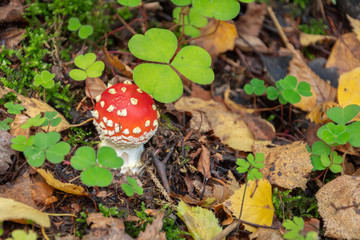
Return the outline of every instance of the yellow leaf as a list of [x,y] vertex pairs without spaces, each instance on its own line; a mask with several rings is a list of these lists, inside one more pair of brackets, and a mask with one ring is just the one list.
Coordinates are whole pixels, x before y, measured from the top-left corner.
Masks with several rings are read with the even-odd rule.
[[[359,95],[360,89],[360,67],[357,67],[351,71],[342,74],[339,79],[338,94],[338,101],[341,106],[344,107],[351,104],[356,104],[360,106],[360,93]],[[354,119],[354,120],[359,121],[360,119],[360,114],[358,114]]]
[[300,35],[300,42],[302,46],[308,46],[312,44],[314,44],[319,41],[335,41],[336,39],[335,37],[331,36],[322,35],[314,34],[309,34],[301,32]]
[[0,198],[0,222],[2,222],[8,220],[15,220],[26,219],[31,220],[43,227],[50,227],[51,225],[49,217],[47,214],[31,207],[22,203],[16,201],[12,199],[6,198]]
[[37,169],[36,171],[44,178],[49,185],[53,187],[62,191],[76,195],[87,196],[88,194],[83,187],[68,183],[63,183],[54,178],[54,176],[49,172],[43,169]]
[[347,16],[347,17],[350,22],[352,27],[353,27],[353,31],[356,35],[359,41],[360,41],[360,20],[356,19],[353,18],[348,15]]
[[[274,207],[272,201],[272,189],[270,184],[267,180],[261,179],[256,183],[255,181],[249,181],[247,187],[245,194],[244,202],[242,211],[241,220],[256,224],[261,225],[271,226],[273,218],[274,212]],[[230,199],[225,202],[225,206],[229,208],[232,213],[238,218],[239,218],[245,187],[244,183],[230,198]],[[244,224],[246,230],[253,232],[258,229],[254,227],[249,225]]]
[[177,208],[177,214],[182,220],[186,225],[190,233],[195,240],[204,240],[211,239],[221,232],[223,230],[219,225],[218,220],[213,213],[209,210],[199,207],[190,207],[185,203],[181,200]]

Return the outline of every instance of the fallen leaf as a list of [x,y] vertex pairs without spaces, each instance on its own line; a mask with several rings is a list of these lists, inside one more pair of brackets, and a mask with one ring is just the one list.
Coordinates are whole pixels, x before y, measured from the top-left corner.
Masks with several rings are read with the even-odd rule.
[[[187,97],[183,97],[175,103],[176,110],[181,111],[187,111],[195,114],[199,112],[203,115],[202,120],[207,119],[209,122],[211,128],[213,129],[215,136],[219,137],[222,142],[226,144],[232,148],[242,151],[251,151],[253,143],[261,143],[266,144],[270,143],[269,141],[255,140],[253,135],[245,122],[238,114],[228,111],[224,105],[213,100],[206,101],[196,98]],[[200,125],[194,125],[191,121],[191,128],[198,129]]]
[[210,179],[211,178],[210,163],[210,152],[206,147],[202,145],[202,150],[198,164],[197,169],[200,172],[204,175],[206,179]]
[[20,202],[18,202],[12,199],[6,198],[0,198],[0,222],[2,222],[8,220],[17,220],[26,219],[31,220],[43,227],[47,228],[51,226],[50,220],[48,215],[45,213],[31,207]]
[[11,125],[10,132],[13,136],[17,136],[22,135],[26,137],[27,138],[29,138],[30,134],[30,128],[23,129],[19,127],[21,127],[21,125],[25,124],[28,119],[30,118],[23,114],[16,114],[13,122]]
[[234,50],[235,40],[237,37],[237,32],[234,23],[231,21],[226,22],[224,21],[216,21],[213,19],[209,21],[207,26],[201,29],[201,35],[202,37],[194,40],[195,44],[203,48],[209,52],[212,57],[216,57],[216,56],[229,50]]
[[349,20],[352,27],[353,27],[353,31],[356,35],[359,41],[360,41],[360,20],[356,19],[353,18],[348,15],[346,15],[348,19]]
[[24,11],[25,7],[22,3],[21,0],[10,0],[10,2],[6,5],[2,7],[0,7],[0,23],[7,22],[5,23],[10,23],[19,21],[23,19],[23,17],[22,15]]
[[69,183],[63,183],[56,179],[54,177],[51,173],[43,169],[36,169],[36,170],[46,181],[49,185],[57,189],[71,194],[83,196],[87,196],[88,194],[83,187],[79,186]]
[[12,136],[8,132],[0,130],[0,150],[1,148],[0,155],[0,175],[2,175],[6,173],[10,167],[13,161],[11,157],[14,155],[15,155],[16,151],[11,148],[11,140]]
[[198,98],[205,100],[209,100],[212,99],[210,92],[197,85],[196,83],[192,82],[191,83],[191,97]]
[[[86,92],[86,96],[90,98],[95,99],[97,96],[102,94],[102,92],[108,88],[104,82],[99,78],[87,78],[86,83],[86,88],[85,86]],[[89,92],[90,90],[90,94]]]
[[250,240],[256,239],[259,240],[283,240],[282,234],[280,234],[280,232],[276,230],[272,229],[259,228],[256,232],[253,233],[249,235]]
[[133,72],[131,68],[119,60],[118,57],[114,56],[114,55],[109,53],[104,45],[103,50],[105,55],[107,59],[111,64],[113,66],[117,69],[120,73],[128,78],[132,79],[133,78],[132,76]]
[[316,106],[306,117],[308,120],[309,118],[311,122],[315,122],[315,123],[323,125],[331,121],[327,116],[326,113],[328,109],[339,106],[339,104],[334,102],[325,102]]
[[338,101],[341,106],[344,107],[351,104],[355,104],[360,105],[360,93],[359,95],[360,89],[360,67],[358,67],[349,72],[345,73],[344,73],[340,76],[339,80],[338,93]]
[[326,237],[341,239],[360,239],[360,229],[359,225],[360,219],[360,177],[349,176],[347,175],[342,175],[323,186],[316,195],[316,198],[318,202],[319,212],[324,222],[324,225],[326,229],[325,234]]
[[[248,222],[256,224],[261,225],[271,226],[273,218],[274,213],[274,209],[272,201],[272,190],[271,185],[268,181],[264,179],[260,179],[259,181],[248,181],[244,201],[243,200],[244,192],[245,188],[245,184],[242,185],[240,189],[236,190],[234,194],[226,201],[224,205],[229,208],[232,213],[238,218],[239,218],[242,202],[243,204],[242,214],[240,219]],[[245,229],[250,232],[254,232],[258,229],[245,223],[244,225]]]
[[261,53],[269,53],[269,49],[268,48],[263,41],[261,41],[258,37],[244,34],[242,34],[241,37],[236,39],[235,42],[235,46],[244,52],[253,52],[255,48],[255,50]]
[[228,172],[228,176],[229,180],[226,182],[229,189],[234,192],[240,188],[240,185],[238,181],[230,170]]
[[221,232],[222,228],[219,225],[218,220],[215,216],[211,211],[201,207],[190,207],[182,201],[180,201],[177,208],[177,214],[182,220],[186,225],[192,237],[196,240],[211,239]]
[[138,240],[166,240],[166,233],[162,231],[163,223],[164,211],[161,211],[161,212],[155,219],[152,223],[147,225],[145,231],[140,233],[137,239]]
[[338,38],[333,47],[326,63],[326,68],[336,67],[338,69],[338,73],[340,74],[351,71],[355,68],[360,67],[360,42],[357,38],[357,35],[354,33],[347,33]]
[[236,26],[238,33],[242,35],[244,34],[252,36],[258,36],[263,26],[263,22],[265,18],[266,12],[266,6],[268,6],[264,3],[260,4],[254,3],[248,3],[247,6],[245,14],[241,15],[236,22]]
[[271,184],[275,184],[281,187],[289,189],[293,189],[297,187],[300,187],[305,190],[307,181],[307,177],[311,172],[313,168],[310,158],[310,154],[306,148],[306,143],[298,141],[291,144],[269,148],[266,146],[258,144],[254,145],[254,151],[260,153],[264,153],[266,158],[265,162],[266,166],[260,170],[264,174],[264,179],[268,179]]
[[1,42],[5,42],[5,47],[8,48],[13,48],[17,46],[21,41],[23,36],[26,32],[26,29],[12,28],[0,33],[0,40]]
[[31,193],[32,197],[35,202],[35,203],[40,204],[47,206],[57,201],[57,199],[54,195],[53,197],[54,188],[50,186],[44,182],[40,181],[36,181],[31,187]]
[[334,101],[336,96],[336,89],[322,79],[308,67],[306,63],[302,60],[301,53],[297,50],[293,50],[293,58],[290,63],[289,68],[289,75],[293,75],[297,78],[298,82],[303,81],[308,82],[311,86],[311,90],[313,94],[311,97],[302,97],[300,102],[293,105],[304,111],[310,112],[317,104],[328,101]]
[[331,41],[336,41],[336,37],[332,36],[323,35],[315,34],[309,34],[301,32],[299,38],[300,38],[300,42],[303,47],[308,46],[314,44],[318,42]]

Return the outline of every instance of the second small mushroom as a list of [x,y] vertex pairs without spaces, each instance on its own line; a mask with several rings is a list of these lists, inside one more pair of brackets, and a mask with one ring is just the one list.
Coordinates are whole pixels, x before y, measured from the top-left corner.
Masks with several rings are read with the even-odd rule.
[[118,156],[123,157],[124,164],[120,171],[124,173],[129,170],[137,174],[142,165],[141,160],[141,155],[144,149],[143,145],[154,135],[158,127],[158,113],[154,101],[151,96],[140,89],[134,84],[127,80],[125,82],[116,84],[108,88],[100,95],[95,98],[97,102],[93,111],[94,123],[102,141],[101,146],[108,146],[114,148]]

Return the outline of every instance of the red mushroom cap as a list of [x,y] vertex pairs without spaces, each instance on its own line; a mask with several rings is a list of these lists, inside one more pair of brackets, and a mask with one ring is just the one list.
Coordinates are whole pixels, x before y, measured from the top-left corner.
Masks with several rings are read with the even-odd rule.
[[158,125],[158,115],[154,101],[150,95],[144,92],[136,85],[126,80],[124,83],[118,83],[107,89],[100,95],[96,99],[97,102],[94,110],[92,113],[95,120],[94,123],[102,139],[107,139],[116,144],[129,145],[145,144],[156,132]]

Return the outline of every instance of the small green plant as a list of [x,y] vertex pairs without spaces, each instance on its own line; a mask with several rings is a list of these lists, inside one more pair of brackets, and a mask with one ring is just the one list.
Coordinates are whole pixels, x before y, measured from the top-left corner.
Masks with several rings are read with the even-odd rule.
[[85,211],[81,211],[83,212],[80,212],[80,216],[79,217],[75,219],[76,223],[75,227],[76,229],[75,234],[76,236],[81,237],[85,234],[85,229],[89,228],[88,227],[87,222],[87,218],[88,216],[86,212]]
[[275,83],[276,87],[273,86],[269,86],[266,91],[267,91],[267,98],[270,100],[275,100],[279,98],[279,102],[284,105],[288,103],[295,104],[301,101],[301,96],[309,97],[312,96],[311,88],[310,84],[306,82],[302,82],[298,83],[297,79],[293,76],[289,75],[282,79],[280,80]]
[[4,107],[7,108],[7,112],[10,114],[20,114],[22,110],[26,109],[21,105],[19,104],[15,104],[12,102],[8,102],[4,104]]
[[302,24],[298,26],[298,29],[303,32],[309,34],[315,34],[324,35],[326,34],[325,30],[328,29],[328,26],[324,24],[323,18],[318,20],[313,18],[310,19],[310,23],[309,25],[305,24]]
[[136,194],[141,195],[143,194],[143,188],[138,185],[137,180],[128,176],[127,178],[128,184],[127,183],[123,183],[121,186],[123,190],[128,197],[130,197],[134,195],[134,193],[138,193]]
[[248,173],[247,178],[247,180],[261,179],[263,178],[263,174],[258,170],[262,168],[266,165],[264,164],[265,158],[264,153],[255,153],[255,159],[252,153],[247,156],[247,161],[244,159],[238,158],[236,164],[239,166],[235,169],[240,173]]
[[78,144],[85,145],[89,146],[97,144],[97,142],[91,141],[86,141],[86,137],[92,135],[92,131],[87,131],[80,127],[75,127],[71,128],[69,133],[68,134],[69,139],[67,141],[70,145],[74,146]]
[[22,129],[26,129],[32,127],[36,127],[40,126],[45,122],[46,118],[44,116],[43,118],[41,114],[39,114],[34,117],[30,118],[26,121],[27,122],[23,124],[19,127]]
[[44,70],[40,73],[42,74],[37,74],[34,76],[34,80],[33,84],[36,86],[40,86],[40,85],[48,89],[53,87],[55,83],[53,79],[55,76],[55,74],[50,72],[46,70]]
[[84,55],[78,55],[74,60],[75,65],[81,69],[74,69],[69,72],[70,77],[76,81],[80,81],[84,80],[88,77],[94,78],[99,77],[101,76],[105,68],[104,62],[100,61],[96,61],[96,55],[93,53],[88,53]]
[[244,89],[245,92],[249,95],[253,95],[253,94],[257,96],[262,95],[266,90],[266,86],[264,85],[264,81],[256,78],[255,78],[251,80],[250,83],[245,84]]
[[303,231],[304,227],[304,222],[303,218],[294,216],[293,220],[286,219],[283,223],[284,228],[288,231],[282,236],[286,239],[295,240],[314,240],[319,239],[317,233],[313,231],[308,232],[305,236]]
[[120,212],[119,212],[117,207],[112,207],[110,208],[105,206],[101,204],[99,204],[99,212],[101,212],[102,213],[104,217],[118,217],[120,216]]
[[77,17],[73,17],[69,19],[68,26],[68,30],[72,31],[73,32],[79,30],[78,32],[78,36],[82,39],[86,39],[91,35],[92,35],[94,31],[92,26],[90,25],[82,25]]
[[56,111],[51,111],[53,112],[47,111],[44,114],[45,120],[42,125],[43,126],[50,126],[55,127],[59,125],[61,121],[61,119],[60,117],[56,117],[57,113]]
[[197,11],[193,8],[187,8],[176,7],[173,11],[173,15],[174,21],[175,23],[180,25],[183,27],[184,33],[185,35],[193,37],[197,37],[200,36],[200,32],[199,28],[201,28],[205,27],[208,23],[208,22],[207,18],[200,14],[196,12]]
[[90,147],[85,146],[79,148],[71,159],[71,165],[74,169],[82,171],[80,177],[81,181],[85,184],[89,186],[94,186],[105,187],[111,184],[113,179],[112,173],[106,168],[115,169],[120,168],[123,164],[122,158],[118,157],[114,149],[110,147],[102,147],[98,149],[97,156],[94,149]]
[[13,122],[14,121],[10,118],[6,118],[5,120],[0,121],[0,130],[7,131],[11,128],[10,127],[9,124]]
[[190,4],[191,4],[192,0],[171,0],[171,3],[172,1],[175,5],[180,6],[186,6]]
[[141,2],[141,0],[117,0],[119,4],[120,4],[125,6],[134,7],[138,6]]
[[34,142],[34,136],[30,136],[28,139],[24,136],[23,135],[19,135],[14,138],[11,139],[12,144],[11,147],[13,149],[17,151],[23,152],[26,148],[32,146]]
[[27,232],[24,230],[17,229],[13,231],[12,232],[11,238],[7,238],[7,240],[36,240],[37,238],[37,234],[32,230],[28,230],[28,232]]

